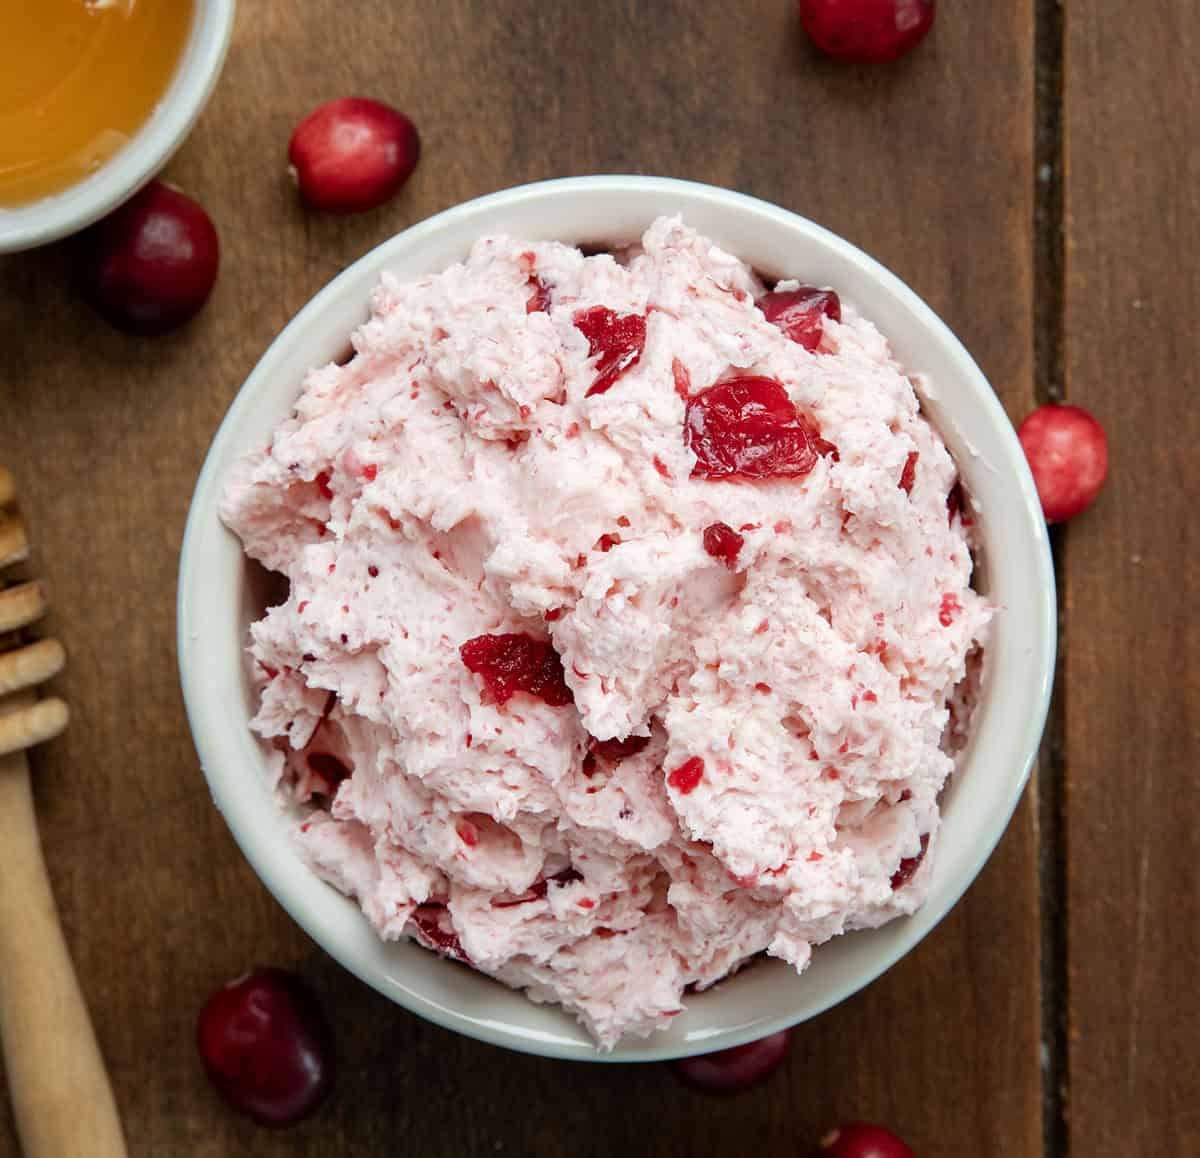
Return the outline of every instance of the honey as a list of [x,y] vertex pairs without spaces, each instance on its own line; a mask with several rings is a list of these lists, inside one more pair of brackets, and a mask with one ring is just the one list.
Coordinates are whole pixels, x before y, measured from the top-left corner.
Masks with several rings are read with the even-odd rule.
[[0,0],[0,207],[14,207],[66,189],[98,169],[126,143],[151,114],[173,78],[192,25],[194,0]]

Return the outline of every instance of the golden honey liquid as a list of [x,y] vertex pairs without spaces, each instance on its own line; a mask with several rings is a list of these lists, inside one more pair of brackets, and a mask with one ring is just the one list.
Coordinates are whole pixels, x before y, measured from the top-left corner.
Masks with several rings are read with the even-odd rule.
[[171,81],[192,25],[193,0],[0,0],[0,208],[20,205],[67,188],[92,173],[126,143],[150,115]]

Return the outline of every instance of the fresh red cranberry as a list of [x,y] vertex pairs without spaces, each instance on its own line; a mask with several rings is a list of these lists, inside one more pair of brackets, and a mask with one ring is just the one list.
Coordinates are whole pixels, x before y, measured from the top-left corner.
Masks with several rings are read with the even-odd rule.
[[161,182],[153,181],[112,214],[84,232],[78,244],[79,278],[85,299],[114,327],[138,335],[158,335],[176,328],[192,318],[205,304],[215,284],[219,263],[219,244],[216,230],[204,209],[187,195]]
[[813,443],[817,434],[799,414],[781,383],[771,378],[747,375],[725,379],[691,397],[686,406],[684,438],[698,460],[691,473],[694,478],[752,481],[776,477],[799,477],[811,472],[819,457]]
[[1042,406],[1032,412],[1019,427],[1018,436],[1030,466],[1047,521],[1053,523],[1068,521],[1092,505],[1105,480],[1108,468],[1108,444],[1104,429],[1089,412],[1078,406],[1050,404]]
[[865,1123],[852,1123],[835,1128],[823,1138],[814,1158],[915,1158],[914,1152],[896,1135],[881,1127]]
[[712,557],[720,560],[731,569],[735,568],[738,555],[744,543],[744,536],[734,530],[723,522],[715,522],[704,529],[702,538],[705,551]]
[[919,853],[912,857],[902,858],[890,881],[891,890],[895,891],[907,884],[912,878],[923,860],[927,850],[929,841],[929,833],[921,835]]
[[347,97],[321,104],[298,124],[292,135],[287,156],[303,200],[313,208],[330,213],[345,214],[374,209],[391,198],[411,176],[420,156],[420,138],[410,118],[391,106],[367,98]]
[[703,759],[699,757],[691,757],[671,772],[667,778],[668,785],[674,788],[682,795],[688,795],[697,787],[703,778],[705,767]]
[[687,1085],[707,1093],[726,1094],[743,1090],[758,1084],[783,1063],[790,1049],[791,1030],[784,1030],[755,1041],[714,1053],[680,1059],[671,1064],[675,1072]]
[[204,1069],[218,1090],[233,1106],[263,1124],[278,1127],[289,1125],[310,1114],[327,1097],[333,1082],[334,1056],[332,1033],[314,994],[299,977],[280,968],[261,968],[229,983],[208,998],[197,1021],[197,1043]]
[[823,332],[823,316],[836,321],[841,321],[840,299],[836,292],[804,286],[792,291],[775,291],[765,294],[757,303],[765,318],[784,332],[788,338],[810,351],[815,351],[819,346]]
[[482,678],[486,689],[495,704],[504,705],[519,691],[538,698],[551,706],[558,707],[573,703],[573,696],[565,681],[561,660],[551,644],[524,633],[510,633],[501,635],[484,634],[467,641],[460,648],[461,660],[468,669]]
[[799,6],[801,22],[813,42],[830,57],[854,63],[883,63],[894,60],[910,52],[926,36],[933,24],[936,12],[936,0],[800,0]]
[[910,495],[916,479],[916,470],[919,458],[919,453],[914,451],[908,454],[898,483],[900,489]]
[[573,323],[589,341],[589,356],[598,356],[595,379],[587,392],[588,397],[606,392],[627,371],[639,362],[644,348],[646,335],[646,316],[637,314],[618,314],[606,307],[598,306],[576,312]]

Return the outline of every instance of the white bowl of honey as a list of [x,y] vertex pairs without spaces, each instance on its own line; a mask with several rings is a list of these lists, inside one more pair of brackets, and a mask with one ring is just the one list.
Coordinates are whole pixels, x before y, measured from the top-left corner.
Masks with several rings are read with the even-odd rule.
[[207,100],[219,74],[233,29],[234,0],[0,0],[0,254],[32,248],[78,231],[120,205],[157,172],[184,140]]

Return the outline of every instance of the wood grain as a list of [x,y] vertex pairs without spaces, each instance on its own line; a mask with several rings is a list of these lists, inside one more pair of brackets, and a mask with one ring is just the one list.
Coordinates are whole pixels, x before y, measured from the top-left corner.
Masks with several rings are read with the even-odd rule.
[[1200,739],[1200,629],[1194,607],[1200,588],[1200,541],[1194,528],[1200,493],[1200,415],[1190,401],[1200,381],[1200,333],[1191,318],[1200,295],[1200,274],[1192,257],[1200,246],[1200,80],[1193,65],[1200,48],[1199,5],[1148,0],[1131,20],[1119,5],[1083,0],[1068,7],[1065,85],[1067,234],[1066,333],[1067,397],[1097,413],[1111,434],[1111,482],[1096,508],[1069,528],[1067,543],[1066,765],[1068,776],[1070,1007],[1069,1128],[1073,1154],[1148,1154],[1172,1158],[1200,1155],[1200,1004],[1194,992],[1200,968],[1200,785],[1194,770]]
[[[69,938],[112,1071],[132,1154],[195,1158],[234,1154],[515,1154],[798,1153],[830,1122],[849,1115],[893,1122],[925,1156],[1039,1154],[1038,957],[1033,816],[1024,806],[986,872],[952,916],[902,964],[861,995],[799,1031],[789,1067],[759,1091],[725,1102],[685,1093],[663,1068],[574,1066],[505,1054],[425,1025],[359,986],[305,939],[252,876],[209,802],[182,716],[172,649],[174,571],[191,487],[210,436],[246,373],[289,315],[346,263],[397,230],[459,200],[534,178],[602,171],[655,172],[736,187],[806,213],[865,247],[905,278],[958,330],[1017,417],[1031,404],[1032,3],[947,6],[933,37],[913,58],[874,72],[836,66],[813,55],[784,0],[561,4],[445,0],[437,6],[315,0],[301,7],[243,0],[227,69],[213,102],[167,174],[208,206],[222,235],[223,269],[212,303],[185,332],[151,343],[109,332],[70,293],[65,247],[0,261],[0,458],[16,469],[35,537],[37,570],[53,587],[54,630],[72,652],[61,686],[76,713],[67,737],[39,754],[39,803],[48,857]],[[341,1089],[319,1118],[283,1136],[268,1134],[226,1112],[203,1080],[192,1046],[193,1018],[209,988],[258,960],[299,968],[315,983],[340,1027]],[[395,203],[355,219],[320,218],[301,212],[283,174],[289,129],[317,101],[352,92],[376,95],[409,110],[424,134],[422,167]],[[16,1154],[14,1140],[0,1133],[0,1155]]]

